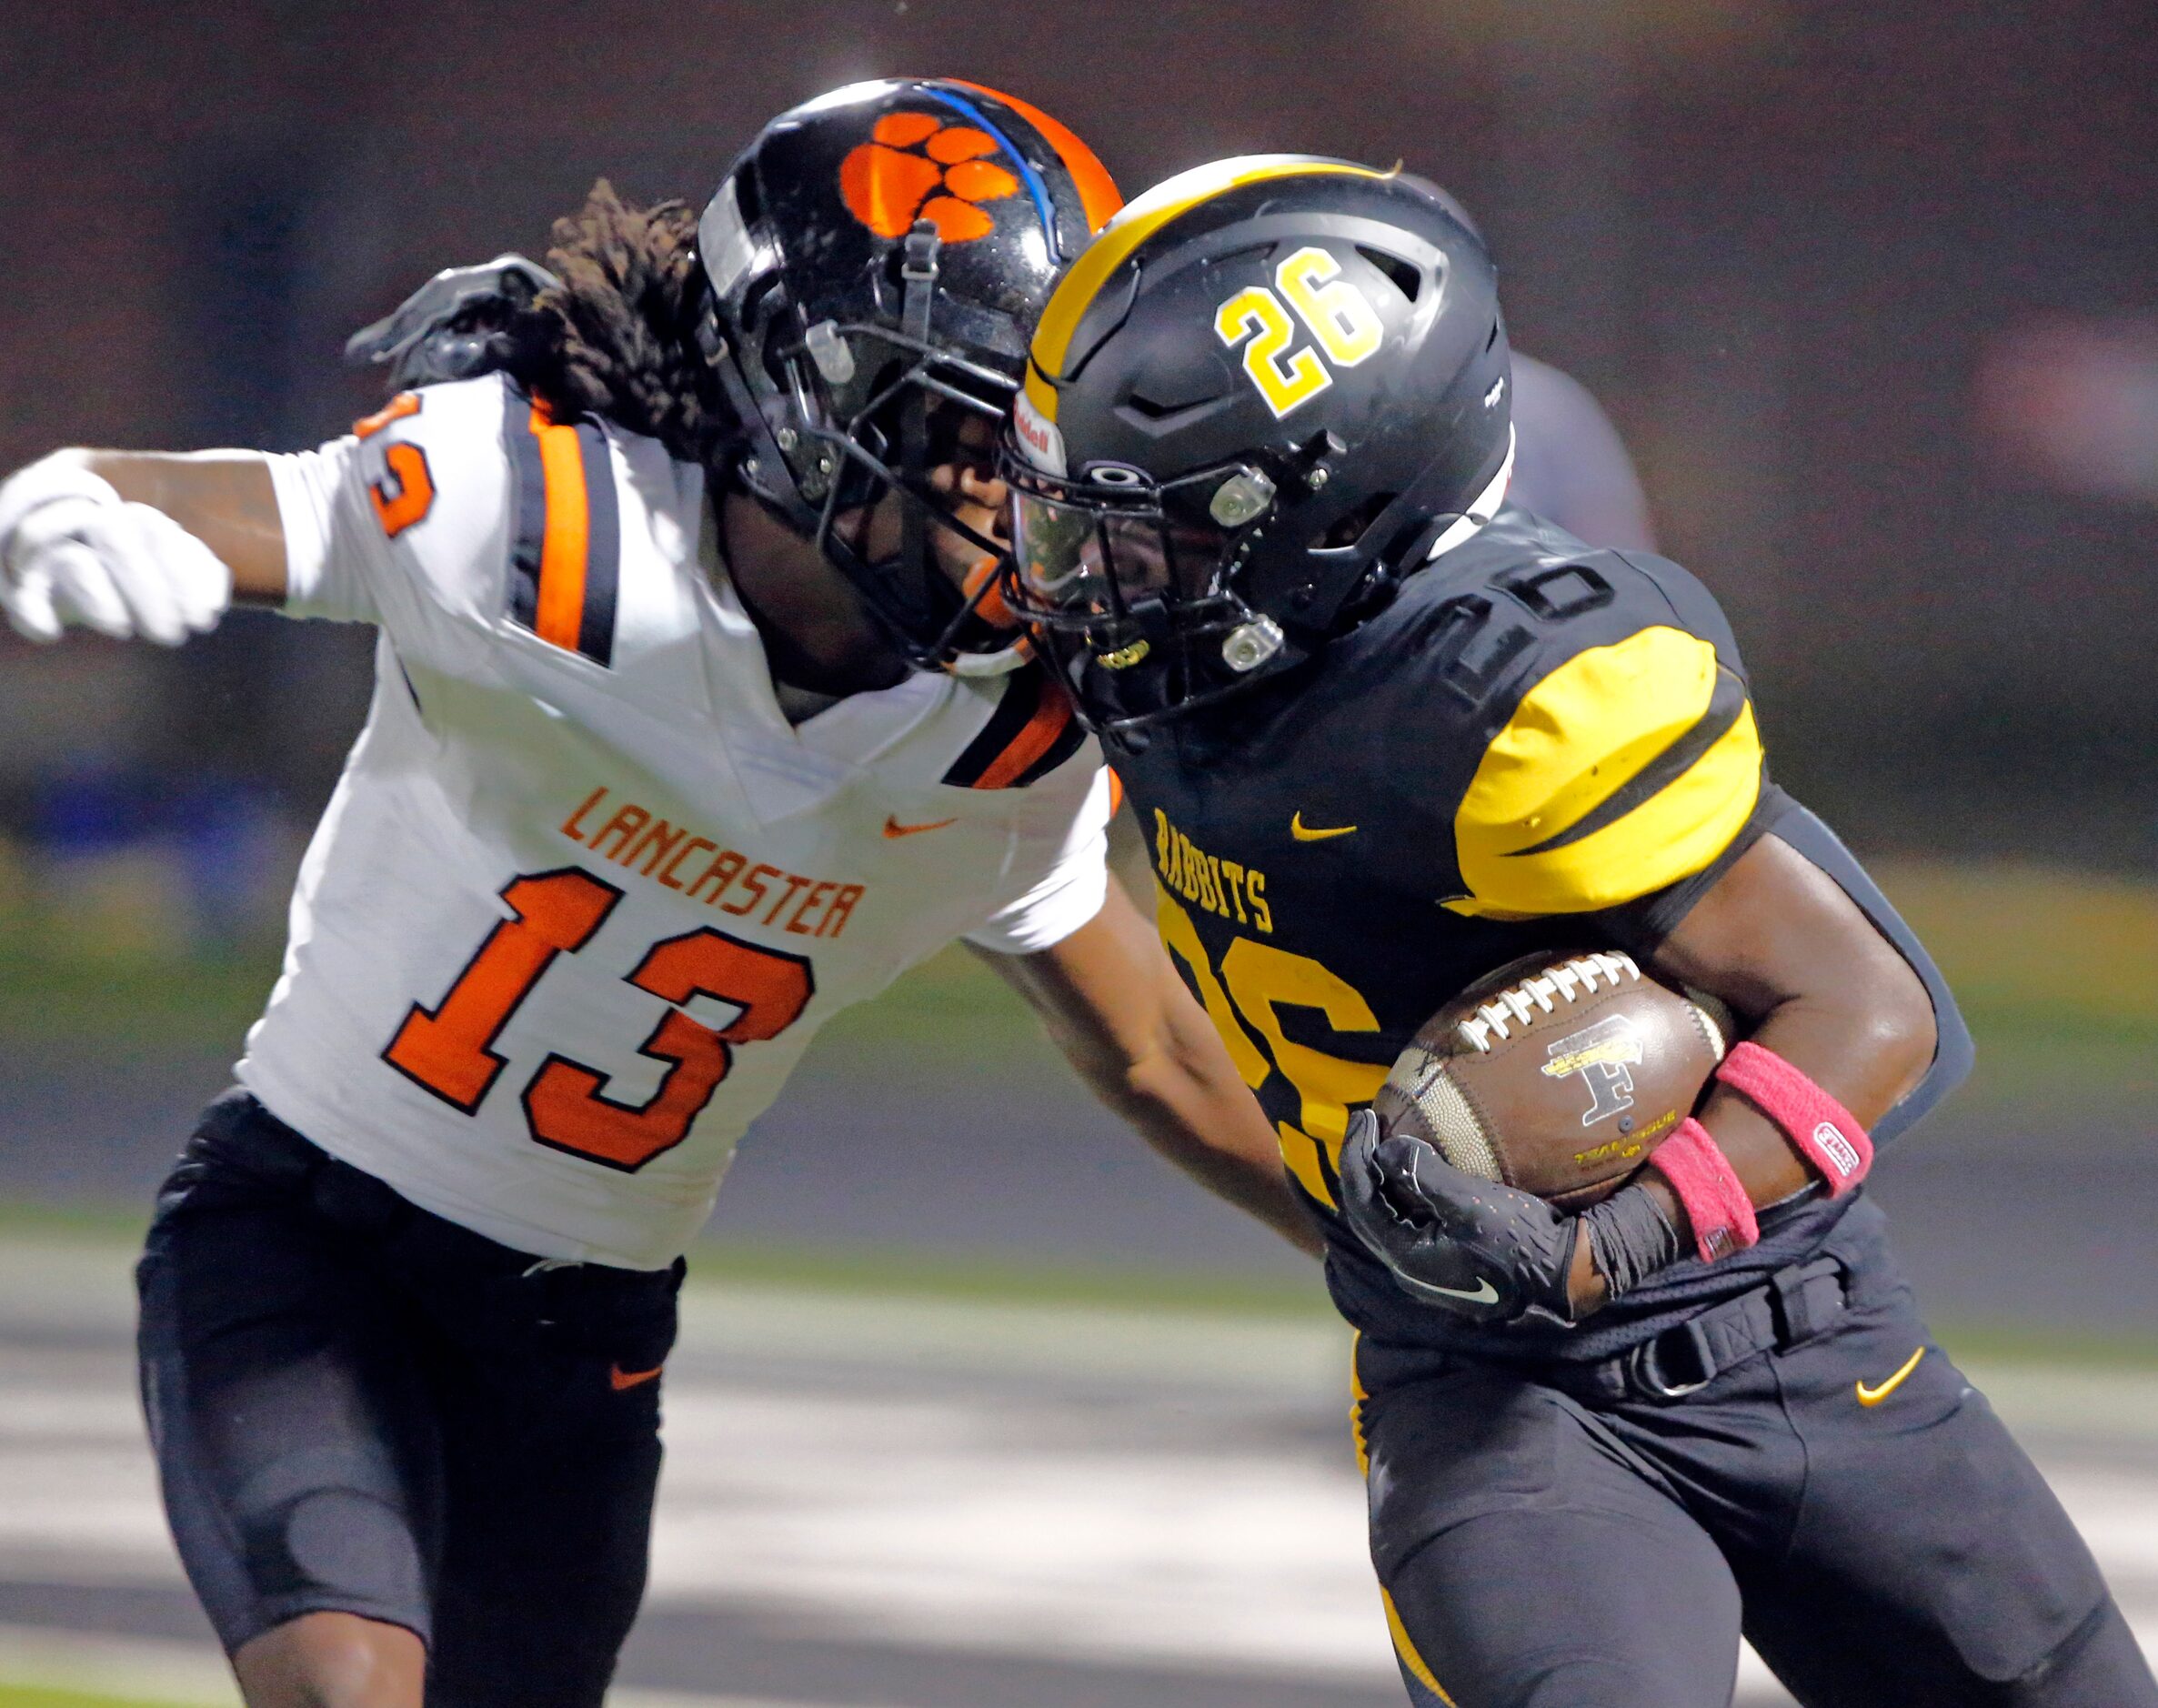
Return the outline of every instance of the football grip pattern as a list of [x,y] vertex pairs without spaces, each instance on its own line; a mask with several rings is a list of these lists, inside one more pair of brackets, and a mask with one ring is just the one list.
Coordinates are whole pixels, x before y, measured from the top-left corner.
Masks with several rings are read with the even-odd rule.
[[1411,1044],[1410,1050],[1421,1055],[1409,1095],[1413,1105],[1423,1116],[1435,1143],[1453,1166],[1479,1178],[1497,1181],[1504,1178],[1498,1159],[1480,1117],[1435,1057]]

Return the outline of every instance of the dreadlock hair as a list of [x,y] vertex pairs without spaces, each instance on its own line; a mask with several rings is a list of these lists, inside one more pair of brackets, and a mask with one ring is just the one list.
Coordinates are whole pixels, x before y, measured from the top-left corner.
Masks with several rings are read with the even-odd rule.
[[703,286],[695,246],[697,216],[687,203],[671,199],[642,207],[626,201],[601,177],[577,214],[555,222],[546,261],[562,284],[541,291],[507,327],[515,352],[510,367],[522,383],[559,415],[598,414],[633,432],[657,438],[678,459],[709,466],[738,430],[733,414],[719,397],[694,337]]

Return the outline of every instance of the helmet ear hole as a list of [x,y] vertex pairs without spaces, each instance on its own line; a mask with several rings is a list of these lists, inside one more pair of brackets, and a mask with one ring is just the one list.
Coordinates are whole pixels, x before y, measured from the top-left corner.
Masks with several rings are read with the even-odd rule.
[[784,301],[778,274],[771,273],[751,282],[732,317],[736,323],[738,338],[745,347],[745,354],[754,351],[753,359],[760,361],[773,384],[784,384],[784,372],[778,364],[778,339],[773,337],[772,312]]
[[1415,304],[1424,281],[1421,270],[1403,258],[1382,250],[1358,244],[1357,253],[1381,273],[1399,289],[1409,303]]
[[1382,491],[1374,494],[1311,538],[1307,548],[1314,550],[1335,550],[1357,547],[1372,526],[1400,495],[1394,492]]
[[780,285],[780,276],[775,271],[767,273],[752,281],[744,294],[737,316],[744,327],[755,327],[765,315],[767,302]]
[[757,348],[768,382],[778,395],[786,396],[790,390],[790,377],[788,366],[777,338],[767,337]]

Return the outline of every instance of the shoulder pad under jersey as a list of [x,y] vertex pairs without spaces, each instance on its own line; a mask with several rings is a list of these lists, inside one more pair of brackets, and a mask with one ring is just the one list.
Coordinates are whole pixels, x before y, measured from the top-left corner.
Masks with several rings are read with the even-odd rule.
[[1425,653],[1458,702],[1452,729],[1477,755],[1453,811],[1451,829],[1461,893],[1444,903],[1458,913],[1504,918],[1595,912],[1644,897],[1710,867],[1746,826],[1763,785],[1763,751],[1736,648],[1714,600],[1680,567],[1648,555],[1594,551],[1516,512],[1442,567],[1434,587],[1477,631],[1466,643]]

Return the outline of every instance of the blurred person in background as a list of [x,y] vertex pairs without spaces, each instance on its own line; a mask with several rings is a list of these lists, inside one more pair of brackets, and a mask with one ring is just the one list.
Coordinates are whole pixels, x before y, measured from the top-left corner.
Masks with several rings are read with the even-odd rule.
[[[1680,567],[1644,552],[1595,549],[1512,502],[1509,354],[1491,259],[1450,201],[1419,178],[1308,156],[1237,158],[1172,178],[1123,209],[1062,280],[1043,314],[1001,467],[1014,501],[1011,604],[1104,740],[1152,837],[1164,939],[1274,1118],[1290,1173],[1328,1234],[1327,1281],[1357,1340],[1353,1417],[1369,1479],[1371,1551],[1409,1695],[1423,1708],[1725,1708],[1744,1635],[1808,1708],[2158,1706],[2158,1686],[2086,1546],[2033,1464],[1925,1328],[1863,1184],[1875,1150],[1933,1107],[1970,1068],[1969,1034],[1925,949],[1828,828],[1771,783],[1737,643],[1711,597]],[[1611,1070],[1569,1144],[1648,1152],[1609,1195],[1566,1209],[1501,1180],[1504,1114],[1456,1086],[1427,1028],[1471,989],[1484,999],[1462,1044],[1557,1080]],[[1648,1043],[1621,1007],[1566,1020],[1571,1004],[1644,974],[1717,1002],[1741,1030],[1693,1109],[1658,1117],[1618,1094]],[[1370,1104],[1385,1090],[1454,1150],[1380,1126]]]
[[1587,544],[1620,550],[1655,550],[1655,537],[1645,495],[1623,441],[1593,395],[1582,384],[1557,367],[1515,350],[1511,355],[1513,423],[1516,434],[1515,461],[1507,496],[1511,503],[1553,522]]
[[[1513,348],[1510,352],[1514,455],[1506,495],[1510,502],[1553,522],[1587,544],[1621,550],[1654,550],[1655,539],[1645,496],[1625,445],[1593,394],[1570,374]],[[1477,221],[1455,197],[1435,189],[1460,225],[1482,239]]]
[[1026,103],[957,82],[894,80],[841,89],[768,126],[705,209],[628,206],[602,184],[549,254],[557,276],[513,263],[446,279],[384,335],[402,391],[351,436],[304,455],[57,453],[0,485],[0,598],[19,630],[49,641],[68,623],[174,644],[238,600],[380,629],[373,708],[301,868],[283,970],[228,1092],[209,1108],[163,1191],[139,1272],[143,1392],[176,1542],[253,1708],[597,1708],[643,1591],[658,1451],[659,1395],[684,1261],[733,1149],[826,1019],[957,939],[984,951],[1039,1009],[1082,1077],[1163,1152],[1309,1251],[1317,1245],[1238,1070],[1103,862],[1113,788],[1098,749],[995,601],[1002,491],[989,473],[995,437],[1053,276],[1119,205],[1110,179],[1079,139]]
[[[1624,442],[1589,388],[1562,370],[1514,350],[1511,354],[1516,452],[1508,494],[1511,502],[1554,522],[1586,543],[1620,549],[1654,550],[1655,537],[1645,495]],[[1146,829],[1128,802],[1111,826],[1113,864],[1127,883],[1149,883]]]

